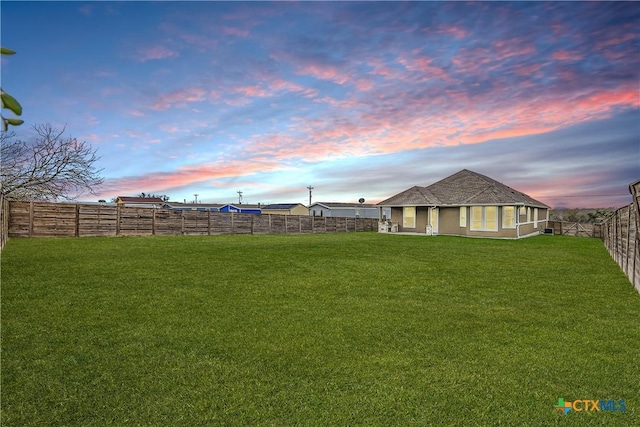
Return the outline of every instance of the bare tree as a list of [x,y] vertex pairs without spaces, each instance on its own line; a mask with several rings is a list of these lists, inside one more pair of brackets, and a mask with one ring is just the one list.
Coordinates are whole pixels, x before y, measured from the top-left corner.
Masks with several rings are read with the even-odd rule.
[[41,124],[32,126],[36,133],[35,137],[27,142],[16,138],[14,132],[0,134],[0,189],[6,198],[17,200],[50,200],[63,199],[72,200],[87,192],[95,195],[95,188],[102,184],[103,180],[100,175],[103,169],[97,169],[95,164],[99,159],[91,145],[84,141],[79,141],[75,138],[63,136],[65,129],[59,131],[49,124]]

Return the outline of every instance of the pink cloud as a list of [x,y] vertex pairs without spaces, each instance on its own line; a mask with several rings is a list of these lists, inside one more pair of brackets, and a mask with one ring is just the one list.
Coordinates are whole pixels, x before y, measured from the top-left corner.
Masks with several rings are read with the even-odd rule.
[[513,68],[513,72],[518,75],[523,76],[531,76],[535,75],[540,72],[542,68],[542,64],[537,64],[522,64],[518,65]]
[[628,27],[628,32],[624,33],[619,33],[614,37],[605,37],[598,42],[595,47],[596,50],[603,50],[609,48],[613,46],[617,46],[630,41],[634,42],[637,40],[637,36],[635,32],[635,28]]
[[306,75],[310,75],[318,79],[332,81],[338,84],[342,85],[350,80],[350,77],[346,74],[340,72],[337,67],[329,65],[323,64],[308,64],[298,68],[297,74]]
[[410,58],[403,57],[397,58],[397,62],[403,65],[408,71],[417,71],[424,74],[427,79],[434,78],[438,78],[444,80],[451,80],[449,74],[441,68],[433,64],[433,59],[422,56]]
[[188,103],[204,101],[208,92],[202,88],[198,87],[185,88],[177,89],[159,96],[153,104],[151,108],[154,110],[165,110],[173,106],[183,107],[187,105]]
[[509,40],[498,40],[494,42],[493,49],[494,59],[498,61],[502,61],[510,57],[528,55],[536,55],[536,49],[534,45],[524,43],[520,40],[514,39]]
[[136,117],[143,117],[147,115],[142,111],[135,109],[137,110],[131,110],[129,113],[129,115]]
[[552,56],[553,59],[561,61],[578,61],[584,58],[584,55],[581,55],[574,52],[571,52],[566,50],[562,50],[553,53]]
[[[439,28],[436,33],[448,35],[456,39],[462,39],[468,37],[470,33],[467,29],[458,26],[452,25],[450,26],[444,26]],[[425,29],[424,31],[429,31]]]
[[224,34],[229,35],[230,35],[244,38],[249,36],[249,31],[245,29],[238,28],[232,27],[224,27],[222,30]]
[[132,176],[120,178],[106,179],[98,194],[109,197],[117,194],[133,194],[142,191],[164,191],[197,183],[208,182],[231,177],[249,176],[256,173],[273,172],[282,168],[279,162],[272,159],[259,162],[231,161],[227,160],[195,165],[184,166],[173,172],[154,172],[138,176]]
[[237,87],[233,89],[234,91],[250,97],[264,97],[268,95],[268,91],[261,87],[260,85],[256,84],[257,85],[245,86]]
[[175,58],[180,56],[179,52],[169,49],[163,46],[154,46],[149,48],[139,49],[138,52],[139,56],[135,59],[140,62],[145,62],[151,60],[157,60],[171,58]]
[[491,57],[491,51],[485,48],[473,48],[471,49],[463,48],[450,60],[459,73],[468,74],[477,74],[492,68],[495,63]]

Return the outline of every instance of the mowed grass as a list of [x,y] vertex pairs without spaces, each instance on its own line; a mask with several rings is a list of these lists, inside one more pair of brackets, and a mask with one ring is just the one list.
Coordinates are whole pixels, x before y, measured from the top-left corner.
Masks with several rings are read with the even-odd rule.
[[[11,239],[2,253],[2,319],[1,410],[3,426],[150,425],[398,426],[419,425],[638,425],[640,410],[640,297],[597,239],[541,236],[517,241],[355,233],[351,234],[51,239]],[[572,412],[564,416],[553,409],[560,396],[566,400],[626,399],[626,412]]]

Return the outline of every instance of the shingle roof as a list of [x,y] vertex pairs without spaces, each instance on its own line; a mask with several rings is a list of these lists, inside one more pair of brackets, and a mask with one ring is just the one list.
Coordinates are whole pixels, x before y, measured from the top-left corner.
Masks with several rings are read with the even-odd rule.
[[373,204],[362,204],[355,202],[348,203],[346,202],[314,202],[312,206],[315,205],[322,205],[328,208],[343,208],[366,207],[374,207],[377,205]]
[[465,169],[426,187],[415,186],[377,204],[383,206],[457,206],[461,205],[512,204],[520,204],[548,208],[545,204],[532,198],[527,195],[484,175]]
[[124,203],[136,203],[141,204],[139,203],[150,204],[164,204],[165,202],[161,198],[155,197],[138,197],[122,196],[118,196],[117,199]]

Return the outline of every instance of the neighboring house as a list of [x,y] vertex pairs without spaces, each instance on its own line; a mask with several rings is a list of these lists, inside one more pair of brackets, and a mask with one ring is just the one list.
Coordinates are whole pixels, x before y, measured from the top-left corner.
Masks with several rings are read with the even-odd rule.
[[543,232],[548,219],[549,206],[486,176],[465,169],[426,187],[415,186],[379,203],[380,208],[390,208],[391,212],[390,222],[397,225],[397,232],[410,232],[467,236],[515,238],[525,237]]
[[312,204],[309,208],[309,213],[311,216],[338,217],[363,218],[379,218],[379,210],[377,206],[373,204],[347,203],[334,202],[319,202]]
[[241,204],[237,205],[227,204],[220,207],[220,212],[248,213],[251,214],[261,214],[261,205],[247,205]]
[[262,206],[261,209],[262,214],[270,214],[293,215],[309,215],[309,209],[304,205],[300,203],[281,203],[279,204],[271,204]]
[[116,203],[119,205],[129,207],[137,207],[156,208],[160,208],[166,203],[163,199],[156,197],[137,197],[121,196],[116,197]]
[[215,204],[193,203],[166,202],[162,208],[175,210],[198,211],[207,211],[218,212],[223,205],[224,204]]

